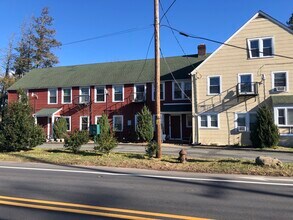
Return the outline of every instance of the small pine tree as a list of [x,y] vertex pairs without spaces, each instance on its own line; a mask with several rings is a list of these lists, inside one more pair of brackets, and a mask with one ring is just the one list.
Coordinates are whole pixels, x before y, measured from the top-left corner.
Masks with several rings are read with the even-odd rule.
[[12,103],[5,108],[2,121],[0,124],[0,134],[1,132],[0,141],[0,149],[3,151],[14,151],[27,150],[37,146],[41,144],[45,141],[44,131],[41,127],[35,124],[35,120],[32,115],[32,110],[29,104],[28,105],[28,100],[26,95],[23,91],[19,91],[19,95],[20,99],[19,102]]
[[154,135],[154,131],[152,119],[152,115],[148,108],[145,105],[139,114],[138,112],[137,126],[136,129],[138,135],[143,141],[150,142],[153,138]]
[[75,130],[67,137],[65,139],[64,147],[71,150],[74,153],[78,153],[80,149],[83,144],[87,144],[89,140],[89,136],[88,131],[83,131]]
[[97,137],[96,142],[97,145],[93,148],[96,150],[101,153],[104,153],[109,154],[117,145],[118,144],[113,132],[111,129],[107,114],[103,114],[99,121],[101,131],[99,136]]
[[67,131],[67,122],[65,118],[62,117],[58,119],[54,124],[53,130],[54,132],[54,138],[56,139],[65,138]]
[[271,147],[276,146],[279,141],[279,134],[277,126],[274,124],[273,117],[271,112],[267,106],[260,107],[257,113],[257,118],[255,126],[253,126],[250,136],[250,138],[254,147],[258,147],[262,148],[267,147]]

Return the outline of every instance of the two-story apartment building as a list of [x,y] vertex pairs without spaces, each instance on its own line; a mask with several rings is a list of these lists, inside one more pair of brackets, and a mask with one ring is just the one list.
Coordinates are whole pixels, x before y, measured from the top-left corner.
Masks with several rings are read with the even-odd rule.
[[266,104],[270,106],[274,114],[274,120],[279,129],[281,137],[281,144],[288,145],[293,143],[293,31],[270,16],[260,11],[245,24],[192,72],[193,100],[193,143],[225,145],[232,145],[236,144],[245,145],[250,145],[250,133],[251,127],[256,119],[256,113],[259,106]]
[[[42,69],[35,69],[30,72],[8,89],[8,97],[9,103],[14,102],[18,100],[18,88],[26,91],[37,123],[43,127],[47,137],[52,138],[54,122],[60,117],[66,118],[68,126],[68,131],[72,131],[76,129],[83,130],[87,130],[90,124],[95,124],[103,113],[107,114],[117,136],[121,140],[133,141],[136,138],[135,131],[137,115],[144,105],[148,106],[153,114],[155,109],[154,100],[154,59],[132,61],[103,63]],[[198,53],[201,55],[193,55],[186,57],[169,57],[161,61],[161,100],[162,126],[163,136],[168,140],[191,140],[192,121],[191,114],[191,85],[190,74],[207,56],[204,48]]]

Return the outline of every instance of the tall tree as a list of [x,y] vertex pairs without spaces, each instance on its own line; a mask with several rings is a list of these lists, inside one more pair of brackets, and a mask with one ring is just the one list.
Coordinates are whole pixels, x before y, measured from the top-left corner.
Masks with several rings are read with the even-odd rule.
[[32,25],[30,22],[27,26],[25,22],[22,26],[21,35],[20,41],[19,41],[17,46],[15,49],[17,53],[16,56],[14,64],[15,75],[19,77],[20,78],[21,77],[32,69],[33,62],[32,57],[33,59],[33,43],[32,39],[33,33]]
[[5,77],[7,77],[12,73],[14,61],[15,60],[14,47],[14,33],[10,38],[8,44],[7,48],[6,48],[2,50],[1,65],[4,70]]
[[287,22],[288,27],[293,30],[293,14],[292,12],[291,16]]
[[51,67],[58,63],[59,61],[52,51],[53,48],[61,46],[61,43],[55,39],[55,36],[56,32],[54,28],[52,28],[53,23],[53,19],[49,14],[49,9],[46,7],[42,9],[42,11],[40,17],[33,17],[33,29],[34,33],[32,37],[33,43],[34,43],[33,60],[34,64],[33,68],[44,68]]

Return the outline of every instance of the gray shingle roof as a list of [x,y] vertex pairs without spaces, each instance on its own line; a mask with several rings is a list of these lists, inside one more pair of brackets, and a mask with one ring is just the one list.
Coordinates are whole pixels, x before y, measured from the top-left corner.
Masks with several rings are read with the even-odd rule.
[[271,96],[272,101],[273,105],[288,104],[293,104],[293,95],[278,95],[276,96]]
[[[35,69],[31,71],[11,86],[8,90],[27,89],[49,88],[82,86],[97,85],[125,84],[130,83],[139,83],[154,82],[154,59],[149,59],[147,60],[142,60],[126,61],[91,64],[71,66],[57,67],[41,69]],[[190,55],[186,56],[181,56],[165,58],[173,74],[176,79],[186,79],[190,77],[189,73],[203,61],[208,56],[199,57],[196,55]],[[161,58],[161,80],[171,80],[172,78],[170,71],[164,60]]]

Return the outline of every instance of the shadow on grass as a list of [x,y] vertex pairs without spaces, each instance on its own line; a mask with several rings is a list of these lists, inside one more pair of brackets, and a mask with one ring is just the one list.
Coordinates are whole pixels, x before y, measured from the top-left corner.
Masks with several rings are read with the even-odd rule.
[[217,162],[222,163],[238,163],[242,161],[238,159],[220,159],[222,160],[218,160]]
[[132,159],[146,159],[144,154],[122,154],[126,157]]
[[102,156],[103,154],[91,151],[79,151],[76,153],[74,153],[68,150],[54,149],[48,149],[50,150],[45,150],[46,152],[51,153],[62,153],[75,155],[88,156]]

